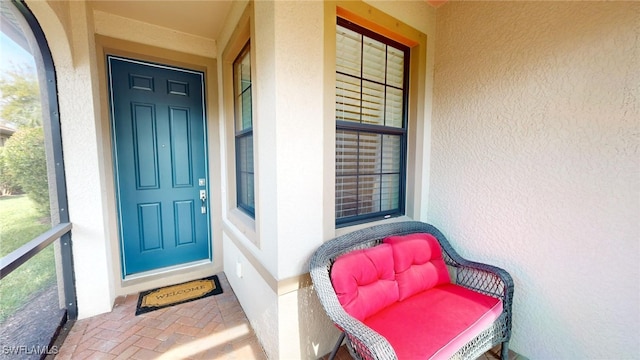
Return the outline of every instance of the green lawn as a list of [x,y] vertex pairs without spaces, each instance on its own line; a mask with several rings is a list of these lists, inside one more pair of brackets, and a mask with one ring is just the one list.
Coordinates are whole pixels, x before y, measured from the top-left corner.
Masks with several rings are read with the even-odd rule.
[[[45,249],[0,281],[0,323],[28,301],[30,297],[54,283],[56,278],[53,246],[50,245]],[[0,197],[0,256],[5,256],[50,228],[52,226],[36,212],[33,202],[25,195],[20,196]]]

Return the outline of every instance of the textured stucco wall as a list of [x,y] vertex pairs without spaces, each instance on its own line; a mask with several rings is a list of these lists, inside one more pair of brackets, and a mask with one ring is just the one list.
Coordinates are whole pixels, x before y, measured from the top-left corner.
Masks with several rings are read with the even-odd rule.
[[28,1],[28,5],[43,29],[55,64],[61,125],[69,214],[73,227],[72,233],[75,280],[79,318],[85,318],[111,310],[114,298],[114,280],[110,273],[108,260],[111,256],[106,239],[104,198],[102,194],[104,187],[103,165],[100,154],[103,136],[97,123],[99,104],[97,85],[98,79],[92,29],[93,19],[85,2],[59,2]]
[[[224,257],[223,261],[225,274],[249,321],[265,352],[272,358],[279,358],[278,337],[278,317],[277,294],[262,280],[260,275],[229,238],[227,234],[223,234]],[[242,275],[236,272],[237,265],[242,267]]]
[[[223,212],[225,225],[224,260],[226,274],[269,358],[280,359],[313,359],[329,352],[339,335],[322,308],[313,289],[302,274],[307,272],[310,255],[324,240],[334,237],[333,203],[327,207],[326,197],[333,197],[334,164],[326,166],[328,156],[333,161],[334,155],[333,143],[335,127],[333,120],[335,73],[335,33],[335,5],[316,1],[256,1],[252,12],[254,31],[251,43],[255,65],[252,69],[254,85],[254,144],[256,156],[256,210],[255,227],[260,240],[258,247],[230,220],[232,210]],[[424,1],[369,1],[370,6],[399,19],[431,36],[435,31],[435,11]],[[228,19],[217,47],[223,56],[238,26],[241,9],[234,4],[235,17]],[[233,116],[222,110],[220,126],[234,126],[225,116]],[[430,94],[431,71],[426,76],[423,92]],[[432,70],[433,58],[430,52],[425,62]],[[244,273],[239,277],[236,271],[239,263]],[[432,114],[429,106],[425,118]],[[332,90],[325,94],[326,85]],[[426,119],[416,119],[423,124]],[[222,167],[229,171],[227,164]]]
[[640,2],[450,2],[437,10],[437,32],[429,221],[440,227],[464,256],[504,267],[513,275],[516,285],[512,349],[532,359],[636,358],[640,352],[640,124]]
[[[95,25],[95,33],[112,37],[150,45],[170,50],[207,57],[213,58],[217,57],[217,49],[215,40],[184,33],[179,31],[112,14],[94,10],[93,14]],[[184,17],[183,21],[188,21],[188,17]],[[176,15],[176,22],[180,18]]]

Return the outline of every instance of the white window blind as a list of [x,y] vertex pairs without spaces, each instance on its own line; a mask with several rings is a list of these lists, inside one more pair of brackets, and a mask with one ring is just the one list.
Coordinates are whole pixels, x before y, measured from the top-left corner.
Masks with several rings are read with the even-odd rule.
[[404,193],[406,133],[405,109],[407,88],[406,74],[408,55],[408,48],[339,18],[336,35],[336,223],[341,224],[373,218],[397,215],[404,212]]

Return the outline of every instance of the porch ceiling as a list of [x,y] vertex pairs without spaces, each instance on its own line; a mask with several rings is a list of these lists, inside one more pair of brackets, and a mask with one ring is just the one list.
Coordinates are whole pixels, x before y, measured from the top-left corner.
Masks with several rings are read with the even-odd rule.
[[232,1],[222,0],[204,1],[200,0],[192,1],[142,0],[138,1],[120,0],[110,0],[106,1],[90,1],[91,6],[95,10],[113,14],[119,16],[129,18],[193,35],[216,40],[224,24],[227,15],[231,8]]

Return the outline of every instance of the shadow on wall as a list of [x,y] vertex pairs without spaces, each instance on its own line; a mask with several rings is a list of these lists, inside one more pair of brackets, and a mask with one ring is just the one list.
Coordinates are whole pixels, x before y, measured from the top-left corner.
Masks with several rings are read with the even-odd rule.
[[332,349],[340,334],[339,330],[335,327],[324,310],[317,296],[310,278],[308,278],[297,293],[298,307],[298,320],[300,339],[300,357],[303,359],[317,359],[329,353]]

